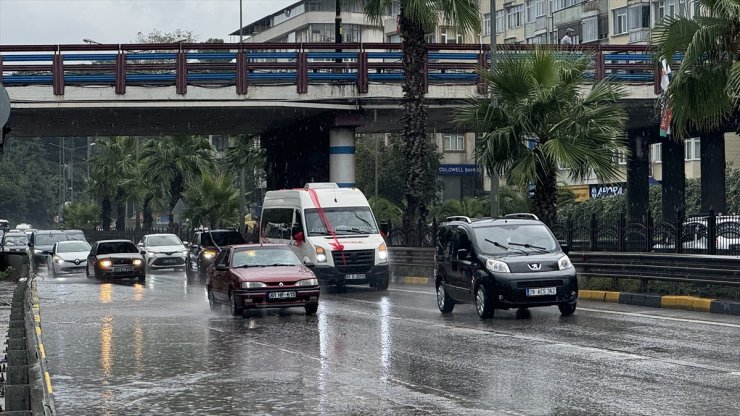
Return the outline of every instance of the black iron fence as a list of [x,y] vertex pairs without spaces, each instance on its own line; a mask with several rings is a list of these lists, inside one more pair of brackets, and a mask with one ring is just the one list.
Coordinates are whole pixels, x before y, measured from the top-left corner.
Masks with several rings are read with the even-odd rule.
[[[655,253],[740,255],[740,215],[721,215],[711,211],[706,214],[697,214],[686,216],[679,213],[671,220],[664,220],[648,213],[639,221],[630,220],[624,213],[593,215],[585,217],[566,217],[550,227],[558,240],[563,244],[567,244],[572,251],[597,252],[651,252]],[[381,223],[381,229],[391,247],[433,247],[438,226],[435,220],[427,224],[419,224],[408,233],[386,221]]]

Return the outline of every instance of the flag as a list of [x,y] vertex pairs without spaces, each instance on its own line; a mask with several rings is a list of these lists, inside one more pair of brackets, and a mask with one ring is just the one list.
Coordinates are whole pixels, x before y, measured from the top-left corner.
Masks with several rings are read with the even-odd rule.
[[666,96],[670,80],[669,76],[671,72],[670,66],[665,58],[661,62],[661,81],[660,83],[662,91],[660,99],[661,111],[660,134],[661,137],[665,137],[671,134],[671,128],[672,112],[668,104]]

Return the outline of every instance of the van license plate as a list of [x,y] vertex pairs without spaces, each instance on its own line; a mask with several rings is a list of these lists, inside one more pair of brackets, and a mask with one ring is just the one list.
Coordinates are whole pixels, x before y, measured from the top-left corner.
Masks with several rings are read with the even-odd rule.
[[269,299],[289,299],[296,298],[296,292],[294,291],[289,291],[285,292],[272,292],[268,294]]
[[345,276],[345,280],[363,280],[367,277],[366,276],[365,274],[348,274],[346,275]]
[[526,296],[541,296],[556,295],[557,293],[556,288],[554,287],[550,287],[548,288],[536,288],[526,289]]

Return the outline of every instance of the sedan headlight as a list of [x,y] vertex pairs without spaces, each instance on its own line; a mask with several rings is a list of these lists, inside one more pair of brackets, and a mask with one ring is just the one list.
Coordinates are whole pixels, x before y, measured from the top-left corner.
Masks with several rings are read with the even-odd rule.
[[133,265],[136,266],[141,266],[142,264],[142,260],[138,259],[134,259],[133,261]]
[[323,247],[316,247],[316,254],[317,262],[320,263],[325,263],[327,260],[327,258],[325,250]]
[[58,256],[54,256],[54,261],[58,264],[63,264],[64,262],[64,260]]
[[265,283],[261,282],[241,282],[241,288],[244,289],[255,289],[268,287]]
[[378,255],[380,260],[387,260],[388,256],[387,248],[385,244],[386,243],[381,243],[381,244],[378,249]]
[[99,266],[104,268],[108,268],[112,266],[112,264],[111,260],[103,260],[99,261]]
[[502,261],[491,259],[486,260],[486,267],[490,272],[497,273],[510,273],[510,270],[508,264]]
[[570,269],[574,267],[572,263],[567,255],[565,255],[558,260],[558,264],[559,270],[565,270]]
[[310,278],[312,279],[307,279],[301,280],[296,283],[296,286],[316,286],[319,284],[318,279],[314,278]]
[[204,258],[207,259],[211,259],[216,256],[217,252],[213,250],[205,250],[203,253]]

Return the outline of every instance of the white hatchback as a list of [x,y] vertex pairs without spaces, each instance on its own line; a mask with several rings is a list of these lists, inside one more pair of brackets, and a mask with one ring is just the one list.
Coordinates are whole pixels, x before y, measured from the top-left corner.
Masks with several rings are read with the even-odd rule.
[[91,246],[85,241],[78,241],[70,240],[57,242],[47,256],[47,265],[50,277],[56,277],[61,274],[70,273],[81,273],[85,271],[87,266],[87,258],[90,252]]

